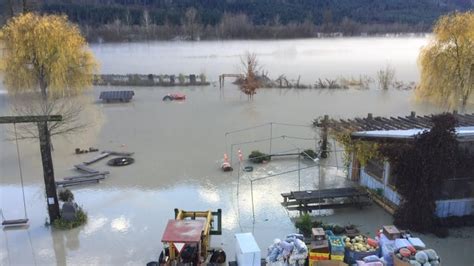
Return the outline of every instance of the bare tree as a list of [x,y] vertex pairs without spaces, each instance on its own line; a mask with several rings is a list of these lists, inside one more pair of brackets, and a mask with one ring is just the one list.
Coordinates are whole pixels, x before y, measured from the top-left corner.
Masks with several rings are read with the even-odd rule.
[[146,8],[143,12],[142,21],[142,25],[145,29],[146,38],[148,39],[149,31],[150,26],[152,22],[150,17],[149,12]]
[[143,12],[142,23],[142,24],[148,32],[148,29],[151,24],[151,19],[149,13],[149,11],[145,9]]
[[255,95],[257,90],[261,85],[261,83],[258,76],[258,72],[261,70],[261,66],[260,66],[255,53],[248,52],[241,58],[242,68],[242,74],[243,78],[240,86],[240,90],[248,96],[249,100],[253,99],[253,95]]
[[391,66],[388,63],[385,68],[386,69],[382,69],[377,72],[377,81],[379,85],[380,88],[384,90],[388,90],[389,88],[393,83],[395,79],[395,69]]
[[[11,97],[11,106],[12,112],[16,115],[32,116],[41,115],[51,115],[62,114],[62,121],[52,122],[48,122],[48,128],[51,136],[60,135],[67,135],[81,132],[87,129],[89,124],[81,120],[80,115],[83,110],[83,107],[77,99],[65,97],[51,97],[46,100],[36,93],[26,93],[17,95]],[[38,130],[35,124],[26,123],[17,125],[19,139],[33,139],[38,138]]]

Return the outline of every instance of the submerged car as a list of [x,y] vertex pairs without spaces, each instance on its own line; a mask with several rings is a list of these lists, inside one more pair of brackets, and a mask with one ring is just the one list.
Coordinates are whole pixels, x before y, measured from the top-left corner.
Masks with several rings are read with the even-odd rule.
[[163,101],[182,100],[185,100],[186,98],[186,96],[184,94],[180,93],[170,93],[172,94],[167,94],[164,98],[163,96]]

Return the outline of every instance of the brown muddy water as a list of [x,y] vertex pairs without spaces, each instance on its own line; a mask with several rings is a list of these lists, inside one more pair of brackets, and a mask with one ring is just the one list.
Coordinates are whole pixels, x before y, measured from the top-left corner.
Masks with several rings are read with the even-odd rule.
[[[370,112],[376,115],[407,115],[411,110],[426,114],[443,110],[429,104],[413,102],[411,91],[350,90],[333,91],[261,89],[251,102],[240,94],[235,86],[228,84],[221,92],[216,86],[176,88],[134,88],[136,94],[132,102],[123,104],[103,104],[97,101],[100,91],[120,88],[98,87],[75,99],[84,105],[83,119],[91,123],[87,131],[71,136],[54,138],[54,163],[56,179],[76,174],[71,166],[91,158],[94,154],[74,155],[75,147],[134,151],[135,164],[126,167],[113,168],[106,165],[106,159],[90,166],[95,169],[111,171],[109,177],[102,183],[72,188],[77,202],[87,211],[89,218],[87,225],[68,231],[58,231],[44,225],[47,215],[38,143],[33,141],[19,141],[25,182],[26,204],[30,224],[28,230],[4,230],[0,232],[0,265],[98,265],[119,264],[142,265],[151,260],[156,260],[161,247],[160,240],[167,220],[173,218],[173,209],[198,210],[222,208],[223,212],[223,235],[213,237],[213,246],[225,248],[229,259],[234,257],[233,233],[253,232],[264,256],[266,248],[276,238],[296,231],[290,219],[297,214],[280,207],[281,193],[301,189],[344,186],[350,183],[344,177],[341,159],[333,156],[318,169],[314,163],[301,161],[301,166],[314,166],[301,172],[298,183],[298,171],[254,183],[255,222],[253,221],[249,179],[296,169],[299,162],[291,157],[275,160],[237,178],[237,172],[223,173],[218,169],[224,152],[230,153],[230,144],[269,138],[269,126],[263,126],[253,130],[224,136],[226,132],[271,122],[286,123],[309,126],[314,118],[327,114],[337,118],[363,116]],[[209,80],[216,80],[219,73],[232,71],[238,64],[239,55],[248,50],[255,50],[270,73],[300,74],[311,82],[314,76],[358,75],[374,71],[389,60],[404,81],[417,81],[416,58],[418,48],[426,42],[426,38],[355,38],[348,39],[279,41],[243,41],[182,43],[168,42],[100,45],[92,47],[102,65],[102,73],[190,73],[206,72]],[[9,127],[0,126],[0,206],[8,219],[23,216],[21,190],[14,143],[5,140]],[[474,258],[469,245],[474,237],[472,228],[453,231],[453,236],[444,241],[422,235],[428,244],[439,251],[446,265],[471,265]],[[379,225],[391,223],[391,217],[378,207],[372,206],[363,211],[347,209],[324,212],[324,221],[344,224],[353,223],[361,226],[362,231],[373,233]],[[273,124],[272,137],[284,135],[310,139],[318,135],[310,128]],[[272,141],[272,152],[295,151],[295,147],[310,148],[315,146],[314,140],[280,139]],[[245,156],[253,149],[268,150],[269,142],[234,145],[232,156],[236,160],[236,149],[240,148]],[[187,97],[186,101],[165,103],[160,99],[169,92],[184,92]],[[10,114],[8,95],[0,92],[0,115]]]

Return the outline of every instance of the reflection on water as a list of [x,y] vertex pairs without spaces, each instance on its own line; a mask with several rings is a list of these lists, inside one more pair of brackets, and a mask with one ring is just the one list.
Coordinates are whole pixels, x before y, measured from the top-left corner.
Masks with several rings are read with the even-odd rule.
[[119,216],[121,217],[112,220],[111,223],[111,230],[117,232],[123,233],[127,232],[130,226],[130,222],[129,219],[124,217],[125,216]]
[[99,217],[89,216],[88,219],[87,223],[84,227],[83,233],[86,235],[90,235],[103,228],[106,223],[107,223],[108,219],[108,218],[101,216],[103,217]]

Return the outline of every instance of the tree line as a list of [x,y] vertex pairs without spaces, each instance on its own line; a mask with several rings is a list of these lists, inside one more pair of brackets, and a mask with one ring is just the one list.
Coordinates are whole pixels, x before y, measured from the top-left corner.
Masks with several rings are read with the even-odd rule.
[[89,40],[103,39],[113,41],[132,39],[167,39],[179,36],[192,39],[264,38],[287,38],[310,37],[337,32],[347,35],[408,32],[425,32],[430,30],[433,23],[440,16],[455,10],[471,9],[474,4],[469,0],[385,0],[381,1],[367,0],[342,0],[338,1],[324,0],[176,0],[90,0],[71,1],[51,0],[36,1],[30,0],[0,0],[4,20],[13,13],[25,6],[43,13],[52,14],[66,14],[70,20],[80,25]]

